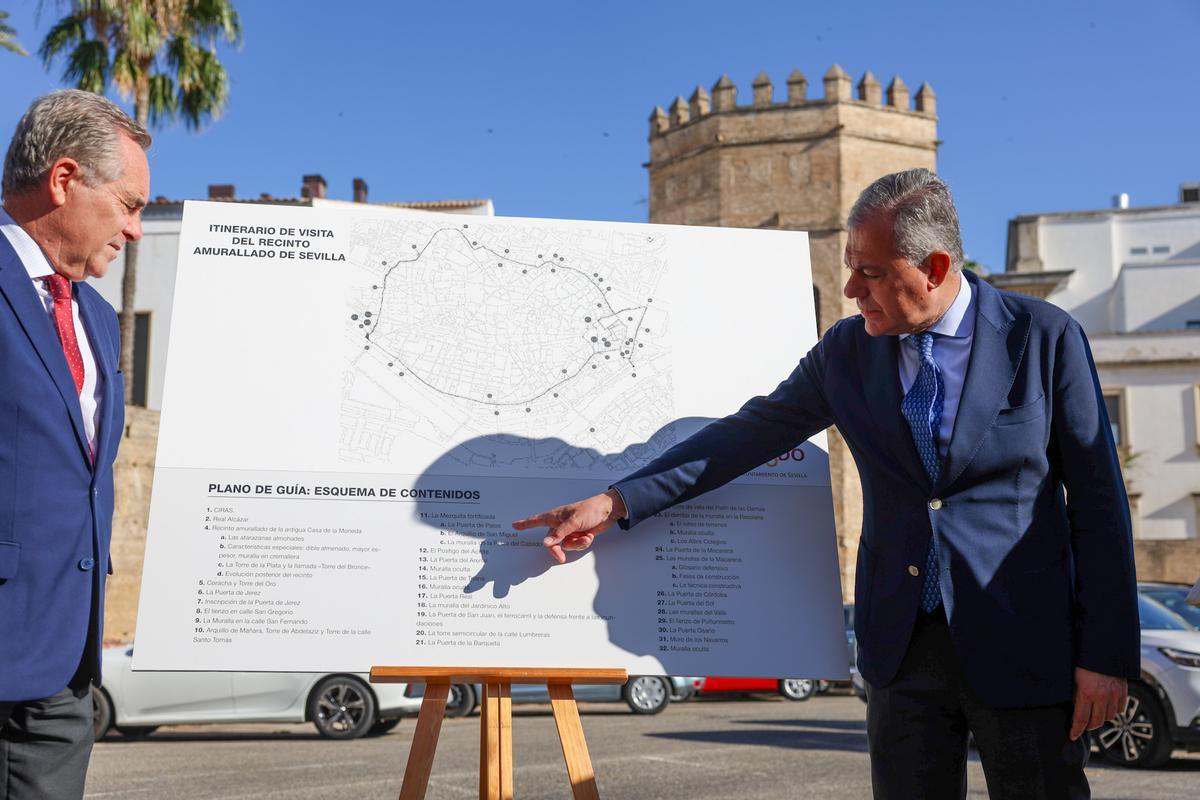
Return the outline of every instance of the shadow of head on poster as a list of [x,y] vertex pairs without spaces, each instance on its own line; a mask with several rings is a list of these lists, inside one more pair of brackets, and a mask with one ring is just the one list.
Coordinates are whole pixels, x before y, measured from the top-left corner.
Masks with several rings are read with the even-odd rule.
[[[710,418],[686,417],[665,425],[644,441],[629,445],[620,452],[603,453],[591,448],[577,446],[558,438],[532,438],[511,434],[476,437],[463,442],[431,463],[416,481],[416,488],[435,488],[445,477],[479,469],[490,470],[501,464],[536,479],[561,477],[567,469],[578,475],[580,469],[591,469],[591,476],[612,483],[635,471],[682,439],[711,422]],[[545,528],[517,533],[513,530],[509,519],[488,519],[492,514],[480,513],[477,519],[460,509],[450,512],[437,502],[417,500],[413,515],[421,523],[448,533],[477,540],[482,566],[463,583],[463,594],[487,591],[496,599],[506,598],[513,587],[540,576],[556,564],[542,542]],[[522,515],[530,516],[550,509],[546,508],[525,508]],[[583,500],[591,493],[581,488],[581,495],[563,501]],[[569,560],[579,559],[583,553],[568,553]],[[580,487],[592,487],[596,483],[580,480]],[[603,551],[602,545],[594,550],[597,555]]]
[[[647,439],[610,454],[573,445],[558,438],[532,438],[509,434],[476,437],[465,441],[430,464],[417,479],[416,488],[435,489],[445,485],[446,477],[468,474],[521,474],[532,480],[561,478],[586,474],[591,480],[570,481],[579,484],[578,493],[562,497],[562,504],[584,499],[647,464],[650,460],[712,422],[711,418],[686,417],[664,426]],[[439,542],[453,536],[460,550],[464,538],[477,541],[478,557],[462,558],[462,563],[447,563],[443,554],[437,566],[443,594],[479,595],[498,600],[508,598],[514,587],[538,579],[557,564],[543,544],[545,527],[517,533],[511,526],[512,521],[551,509],[525,507],[522,497],[511,497],[497,504],[451,506],[417,499],[413,516],[423,525],[439,530]],[[609,640],[632,651],[636,643],[645,640],[629,631],[615,630],[612,620],[624,618],[619,612],[632,585],[646,577],[628,573],[629,561],[619,553],[631,544],[624,533],[614,526],[595,541],[590,551],[567,553],[569,563],[592,556],[597,579],[593,613],[609,621]],[[512,518],[501,517],[491,505],[513,510]],[[522,494],[518,480],[510,482],[512,492]],[[508,473],[496,467],[513,467]]]

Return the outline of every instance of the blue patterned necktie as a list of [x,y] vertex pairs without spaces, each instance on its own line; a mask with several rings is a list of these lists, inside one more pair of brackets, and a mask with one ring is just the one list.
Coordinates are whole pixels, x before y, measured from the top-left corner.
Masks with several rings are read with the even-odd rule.
[[[910,337],[919,352],[919,368],[915,380],[902,401],[902,413],[911,429],[915,445],[923,466],[929,477],[931,484],[936,483],[941,467],[938,438],[945,397],[944,382],[933,356],[933,333],[923,332]],[[936,536],[932,536],[928,550],[920,604],[923,611],[932,612],[941,604]]]

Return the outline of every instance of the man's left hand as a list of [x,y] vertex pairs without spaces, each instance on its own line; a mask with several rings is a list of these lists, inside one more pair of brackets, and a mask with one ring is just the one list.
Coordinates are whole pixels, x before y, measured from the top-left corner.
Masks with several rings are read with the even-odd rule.
[[1077,666],[1074,671],[1075,686],[1074,701],[1074,710],[1070,735],[1072,741],[1077,740],[1084,731],[1096,729],[1125,710],[1128,694],[1127,680],[1091,671]]

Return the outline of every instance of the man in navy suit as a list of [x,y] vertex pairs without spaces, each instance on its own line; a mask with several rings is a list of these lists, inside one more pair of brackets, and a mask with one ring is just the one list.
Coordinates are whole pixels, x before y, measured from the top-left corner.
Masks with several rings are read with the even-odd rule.
[[550,527],[545,543],[560,563],[566,550],[582,550],[615,522],[624,528],[723,484],[833,424],[838,426],[859,467],[865,499],[856,575],[856,624],[860,671],[868,686],[868,735],[875,798],[965,798],[968,732],[974,735],[992,798],[1087,798],[1085,732],[1124,711],[1127,679],[1139,677],[1139,636],[1130,521],[1123,481],[1090,350],[1080,327],[1068,314],[1046,303],[996,289],[963,270],[958,218],[947,186],[931,172],[919,169],[884,176],[863,192],[849,216],[845,295],[855,300],[862,314],[837,322],[778,388],[677,445],[603,494],[522,520],[515,528]]
[[36,99],[17,125],[4,165],[0,237],[0,503],[0,800],[82,798],[92,739],[91,682],[99,683],[105,582],[111,570],[109,552],[113,503],[113,465],[124,426],[124,383],[118,368],[119,334],[115,312],[84,279],[103,276],[125,242],[141,238],[140,216],[149,194],[148,133],[110,101],[90,93],[68,89]]

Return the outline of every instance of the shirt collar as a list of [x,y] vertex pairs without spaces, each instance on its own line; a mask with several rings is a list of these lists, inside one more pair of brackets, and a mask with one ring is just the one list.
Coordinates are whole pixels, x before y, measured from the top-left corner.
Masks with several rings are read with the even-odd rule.
[[21,226],[16,223],[4,208],[0,205],[0,230],[8,240],[26,269],[31,280],[39,280],[54,273],[55,271],[38,245]]
[[[928,332],[947,337],[964,338],[972,335],[976,315],[969,313],[973,307],[973,291],[969,281],[960,271],[960,288],[954,301],[949,308],[935,324],[928,328]],[[899,338],[904,340],[913,334],[901,334]]]

